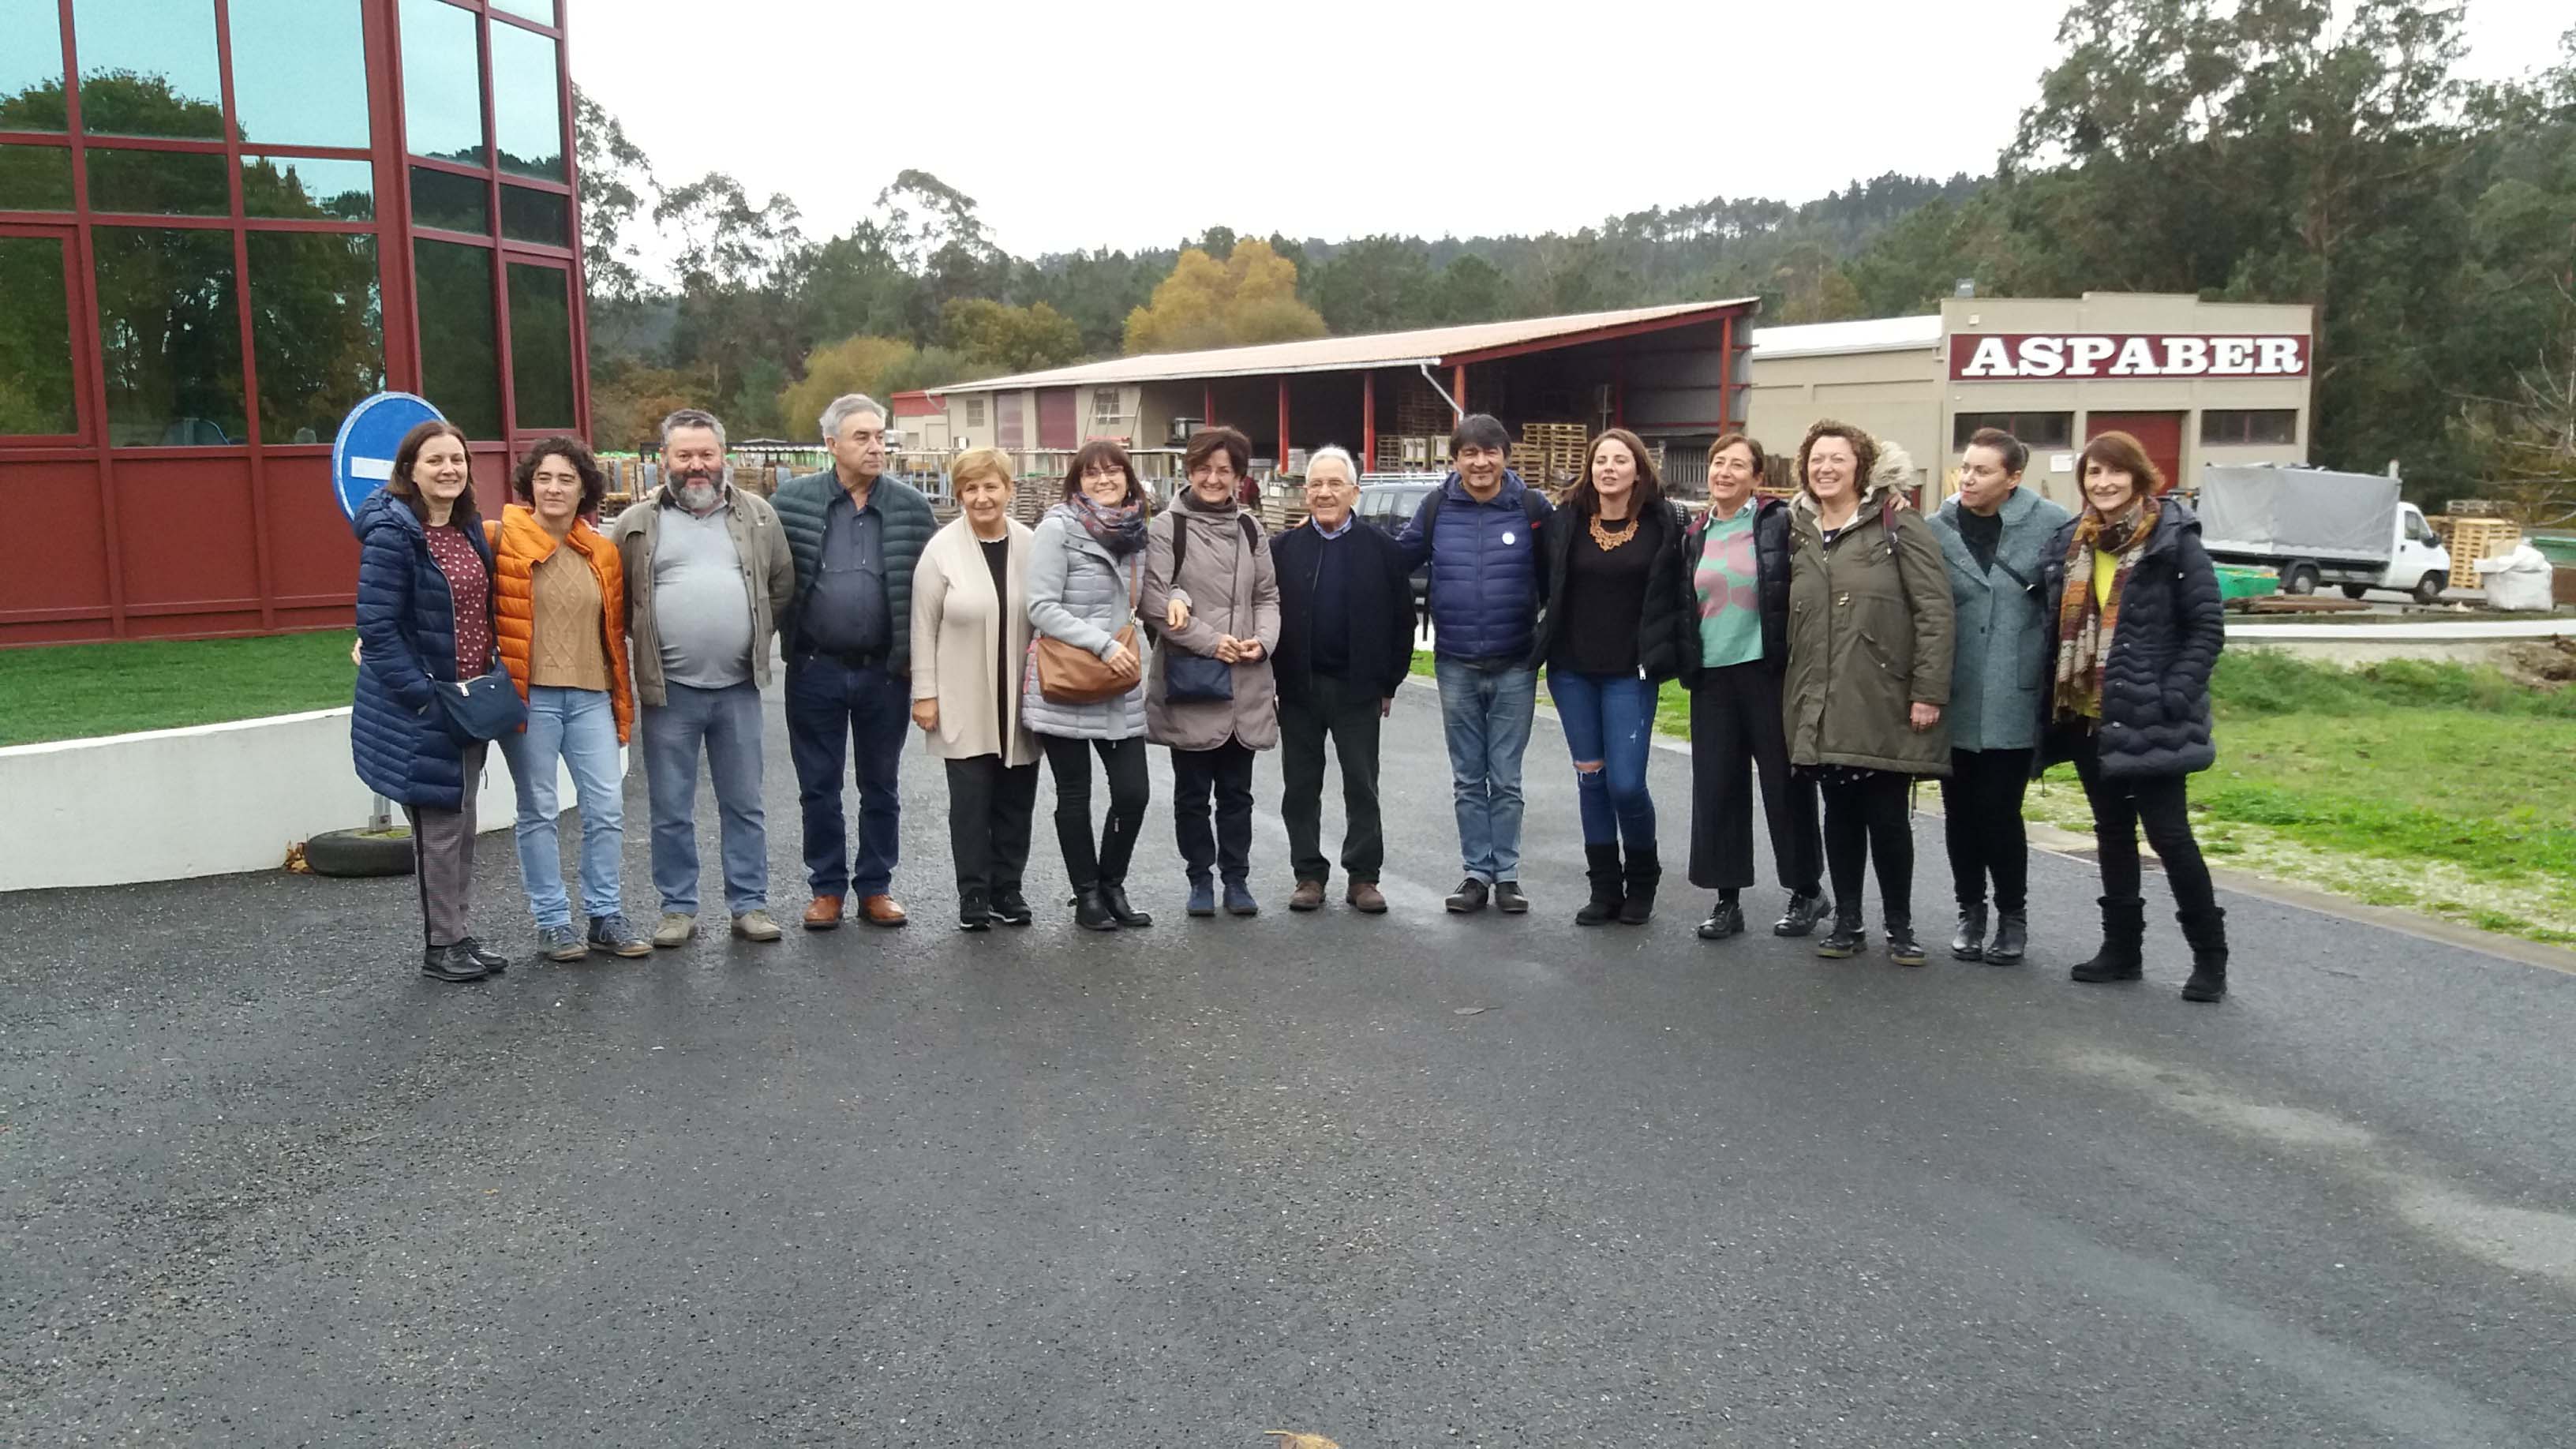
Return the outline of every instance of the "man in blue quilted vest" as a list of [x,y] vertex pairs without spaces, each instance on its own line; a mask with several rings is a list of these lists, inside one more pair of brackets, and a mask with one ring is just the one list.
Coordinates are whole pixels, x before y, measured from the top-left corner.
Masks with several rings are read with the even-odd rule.
[[1451,913],[1474,913],[1492,905],[1508,914],[1526,913],[1529,905],[1518,878],[1523,809],[1522,765],[1534,718],[1537,675],[1529,659],[1546,584],[1536,537],[1555,511],[1549,501],[1505,465],[1510,436],[1498,419],[1481,413],[1462,417],[1451,439],[1454,469],[1398,537],[1408,570],[1429,561],[1429,607],[1465,878],[1445,903]]

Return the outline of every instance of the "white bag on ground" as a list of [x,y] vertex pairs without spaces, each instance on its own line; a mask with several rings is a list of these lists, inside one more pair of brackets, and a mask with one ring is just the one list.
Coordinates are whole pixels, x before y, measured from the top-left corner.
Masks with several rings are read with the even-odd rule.
[[2489,607],[2496,610],[2549,612],[2553,607],[2553,565],[2537,550],[2526,542],[2505,556],[2479,560],[2476,565]]

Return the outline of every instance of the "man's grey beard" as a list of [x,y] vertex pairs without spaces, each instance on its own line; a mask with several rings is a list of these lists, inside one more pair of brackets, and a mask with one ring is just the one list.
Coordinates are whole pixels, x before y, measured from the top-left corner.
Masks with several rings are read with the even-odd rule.
[[684,507],[695,513],[705,513],[713,508],[719,497],[718,487],[713,481],[693,480],[682,483],[677,496]]

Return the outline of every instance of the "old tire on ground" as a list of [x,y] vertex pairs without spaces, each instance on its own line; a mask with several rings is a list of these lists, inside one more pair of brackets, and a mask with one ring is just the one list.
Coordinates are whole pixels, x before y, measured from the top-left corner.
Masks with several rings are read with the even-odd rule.
[[343,830],[316,835],[305,841],[305,862],[315,874],[334,877],[378,877],[410,874],[414,868],[413,841],[407,829],[381,833],[358,830]]
[[2296,596],[2308,596],[2314,593],[2319,581],[2319,571],[2311,564],[2296,564],[2284,574],[2280,586],[2281,593]]
[[2436,603],[2448,584],[2448,576],[2442,571],[2435,570],[2424,573],[2412,594],[2418,603],[2428,605]]
[[2340,586],[2344,595],[2348,599],[2357,601],[2363,599],[2367,592],[2368,585],[2354,583],[2346,583]]

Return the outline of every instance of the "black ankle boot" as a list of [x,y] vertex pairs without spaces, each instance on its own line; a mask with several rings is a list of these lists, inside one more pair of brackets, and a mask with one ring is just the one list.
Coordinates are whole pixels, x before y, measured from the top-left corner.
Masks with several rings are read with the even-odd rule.
[[1928,956],[1915,934],[1909,917],[1890,917],[1885,923],[1885,933],[1889,957],[1894,964],[1907,967],[1919,967],[1927,964]]
[[2070,978],[2078,982],[2099,983],[2140,980],[2142,976],[2143,929],[2143,900],[2104,897],[2099,899],[2103,924],[2103,945],[2093,958],[2071,969]]
[[1122,881],[1104,881],[1098,886],[1102,901],[1119,927],[1123,929],[1137,929],[1152,926],[1153,918],[1150,914],[1133,908],[1130,904]]
[[1865,947],[1866,939],[1860,910],[1857,902],[1837,902],[1832,926],[1828,934],[1817,943],[1817,955],[1829,959],[1845,959],[1856,955]]
[[1949,949],[1953,959],[1970,962],[1983,960],[1987,919],[1987,905],[1983,901],[1963,905],[1959,909],[1957,928]]
[[1618,847],[1615,843],[1586,845],[1587,876],[1591,889],[1590,899],[1575,915],[1577,925],[1592,926],[1606,923],[1618,917],[1624,904],[1623,881]]
[[1705,940],[1720,940],[1742,934],[1747,928],[1739,899],[1721,897],[1713,907],[1708,917],[1697,929],[1698,938]]
[[1983,961],[1993,965],[2010,965],[2019,963],[2025,955],[2027,938],[2027,916],[2024,910],[1998,911],[1995,935],[1983,952]]
[[1628,849],[1623,876],[1624,896],[1618,915],[1620,923],[1631,925],[1645,925],[1651,918],[1661,875],[1658,847],[1652,845]]
[[2223,1000],[2227,989],[2227,968],[2229,955],[2224,926],[2225,910],[2213,906],[2202,912],[2177,913],[2183,932],[2193,952],[2193,970],[2180,995],[2186,1001],[2211,1003]]
[[1074,895],[1075,922],[1081,929],[1106,932],[1120,930],[1120,924],[1106,902],[1102,888],[1095,885],[1078,888]]

